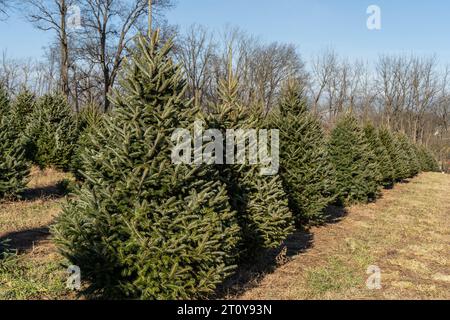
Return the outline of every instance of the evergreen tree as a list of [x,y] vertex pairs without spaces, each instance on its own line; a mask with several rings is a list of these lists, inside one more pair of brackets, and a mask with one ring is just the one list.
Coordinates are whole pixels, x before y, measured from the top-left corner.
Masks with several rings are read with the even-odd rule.
[[414,151],[413,144],[408,137],[404,134],[398,134],[398,140],[402,149],[403,150],[404,150],[407,157],[406,158],[408,169],[408,178],[411,178],[417,175],[420,171],[420,164]]
[[30,91],[25,89],[18,94],[11,107],[11,119],[16,131],[23,135],[30,120],[30,116],[33,112],[36,103],[35,99],[35,95]]
[[91,136],[102,124],[103,115],[100,110],[98,106],[91,104],[82,109],[77,116],[77,123],[79,135],[74,151],[71,163],[71,171],[74,175],[77,181],[84,181],[84,177],[82,174],[83,170],[84,172],[82,156],[85,152],[85,149],[88,149],[96,147],[92,143]]
[[308,112],[306,100],[303,96],[301,88],[297,81],[290,80],[285,87],[280,102],[278,112],[273,115],[272,125],[280,130],[280,172],[285,190],[288,195],[290,207],[296,218],[297,224],[308,223],[320,223],[324,221],[324,210],[334,199],[335,190],[334,168],[329,157],[325,138],[321,124],[317,118]]
[[372,124],[367,124],[364,128],[364,132],[366,140],[371,150],[375,156],[379,167],[382,179],[380,184],[385,187],[391,187],[394,183],[394,179],[395,173],[390,156],[385,146],[384,146],[376,129]]
[[112,99],[115,107],[110,117],[106,117],[101,129],[91,135],[93,148],[85,150],[83,157],[86,182],[77,193],[78,199],[66,205],[53,230],[55,240],[64,256],[72,263],[81,267],[84,278],[90,282],[89,292],[99,293],[107,297],[124,297],[146,299],[191,299],[209,294],[233,269],[236,245],[239,240],[239,228],[235,220],[235,214],[230,208],[225,186],[218,179],[217,172],[213,166],[193,166],[185,164],[174,164],[170,158],[173,148],[172,135],[177,128],[192,129],[194,120],[199,110],[191,105],[185,98],[186,85],[183,80],[181,68],[173,64],[170,56],[172,41],[160,45],[158,32],[154,32],[151,41],[140,35],[136,41],[136,48],[125,68],[120,90]]
[[[26,185],[30,167],[24,156],[24,151],[20,142],[17,132],[14,131],[14,128],[11,124],[11,120],[9,116],[1,112],[0,113],[0,199],[14,197],[18,195],[22,192]],[[9,108],[7,104],[7,99],[0,102],[4,104],[1,107],[6,109]]]
[[10,104],[9,95],[6,88],[0,83],[0,114],[7,114],[9,111]]
[[380,139],[383,144],[388,152],[394,169],[394,177],[395,181],[400,181],[407,178],[409,174],[408,157],[405,151],[398,140],[397,136],[390,132],[390,130],[386,128],[380,128],[379,133]]
[[[238,218],[242,232],[241,257],[252,256],[264,249],[278,247],[293,230],[293,218],[288,206],[288,200],[283,188],[281,179],[278,175],[270,176],[261,175],[261,166],[247,164],[222,165],[218,166],[222,180],[226,182],[228,193],[232,207],[238,214]],[[233,73],[230,61],[227,79],[222,79],[219,84],[219,103],[212,107],[213,112],[209,115],[208,122],[209,127],[220,130],[226,137],[226,130],[261,129],[262,123],[258,115],[254,113],[252,108],[247,109],[240,103],[238,95],[239,89],[239,84]]]
[[419,163],[420,163],[421,171],[428,172],[436,172],[440,171],[438,162],[437,161],[433,154],[424,146],[418,146],[417,148]]
[[31,119],[26,131],[26,142],[27,156],[42,168],[53,166],[60,169],[67,170],[70,168],[70,164],[78,133],[74,115],[64,96],[60,94],[47,94],[40,98],[31,115]]
[[341,203],[367,202],[376,198],[379,192],[378,183],[381,179],[381,175],[379,169],[378,164],[372,151],[367,143],[362,129],[359,127],[357,119],[352,114],[346,114],[337,123],[331,135],[329,143],[329,151],[336,170],[336,175],[338,198]]

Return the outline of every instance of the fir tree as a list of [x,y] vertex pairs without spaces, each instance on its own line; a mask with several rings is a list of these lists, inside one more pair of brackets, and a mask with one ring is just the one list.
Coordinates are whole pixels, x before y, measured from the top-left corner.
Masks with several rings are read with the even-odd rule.
[[[0,113],[0,199],[5,198],[11,198],[19,195],[24,189],[26,185],[30,167],[24,156],[24,151],[23,149],[17,133],[11,124],[11,118],[3,113]],[[9,108],[5,99],[2,106],[6,109]]]
[[380,139],[383,144],[388,152],[394,169],[394,177],[395,181],[401,181],[409,176],[408,157],[405,151],[398,140],[397,136],[392,133],[389,129],[385,128],[380,128],[379,133]]
[[364,132],[366,140],[369,146],[376,158],[381,175],[382,179],[380,184],[385,187],[391,187],[394,183],[394,179],[395,173],[390,156],[385,146],[384,146],[376,129],[372,124],[367,124],[364,128]]
[[75,119],[72,111],[65,98],[60,94],[47,94],[39,99],[31,115],[31,119],[26,131],[27,156],[42,168],[53,166],[60,169],[67,170],[70,168],[70,164],[78,133]]
[[0,83],[0,114],[5,114],[9,113],[10,101],[8,92],[6,88]]
[[82,156],[85,152],[85,149],[95,148],[92,144],[91,135],[97,130],[99,130],[104,116],[100,111],[99,107],[93,104],[91,104],[82,109],[80,113],[77,116],[77,123],[79,135],[74,151],[71,163],[71,171],[74,175],[77,181],[84,181],[84,177],[82,174],[83,170],[84,172]]
[[[261,175],[260,166],[247,164],[222,165],[218,166],[222,180],[226,182],[229,197],[231,201],[232,208],[237,211],[240,225],[242,231],[241,256],[252,256],[256,253],[261,253],[261,249],[276,248],[282,243],[293,230],[293,218],[288,206],[288,200],[283,188],[281,179],[278,175],[270,176]],[[209,116],[208,123],[209,127],[220,130],[225,137],[227,130],[261,129],[262,123],[258,115],[254,113],[252,108],[245,109],[238,98],[239,84],[233,73],[230,61],[227,79],[222,79],[219,84],[219,103],[212,107],[213,112]]]
[[36,103],[35,99],[35,95],[30,91],[24,88],[17,96],[12,104],[11,109],[11,119],[16,131],[23,135],[30,120],[30,116],[33,112]]
[[365,202],[373,200],[377,197],[379,190],[378,183],[381,179],[378,164],[372,151],[368,145],[364,136],[363,130],[359,126],[357,120],[354,116],[348,114],[341,118],[332,132],[329,144],[329,151],[336,170],[336,176],[338,197],[341,203]]
[[280,171],[284,187],[289,199],[290,208],[295,215],[297,224],[308,223],[320,223],[324,221],[324,210],[334,199],[335,190],[334,169],[328,154],[325,137],[319,120],[308,112],[306,101],[302,94],[302,90],[298,82],[291,80],[286,85],[280,101],[278,112],[273,115],[273,126],[280,130]]
[[413,144],[408,137],[404,134],[398,134],[397,136],[401,147],[404,151],[407,157],[405,158],[407,162],[408,170],[408,178],[411,178],[417,175],[420,171],[420,164],[414,151]]
[[90,282],[89,291],[109,297],[124,297],[146,299],[191,299],[209,294],[232,271],[239,231],[234,212],[231,211],[225,187],[218,180],[217,172],[213,166],[195,166],[172,163],[171,152],[173,148],[172,135],[176,128],[192,129],[198,110],[185,99],[186,85],[182,78],[181,68],[173,64],[170,58],[172,42],[160,45],[158,32],[154,32],[150,41],[142,36],[137,37],[135,50],[125,68],[120,90],[112,99],[115,107],[111,116],[105,118],[102,128],[91,135],[93,148],[86,150],[83,156],[86,182],[77,193],[79,199],[68,203],[54,228],[55,240],[64,256],[72,263],[81,267],[84,278]]

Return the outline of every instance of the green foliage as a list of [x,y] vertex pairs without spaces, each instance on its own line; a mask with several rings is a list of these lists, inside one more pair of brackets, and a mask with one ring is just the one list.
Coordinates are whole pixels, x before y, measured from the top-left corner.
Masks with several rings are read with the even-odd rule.
[[364,134],[367,142],[376,159],[380,172],[382,180],[379,182],[385,187],[389,187],[393,186],[395,173],[390,156],[385,146],[384,146],[376,129],[372,124],[367,124],[364,128]]
[[[247,164],[222,165],[218,166],[222,180],[226,182],[228,193],[232,207],[238,214],[238,219],[242,232],[241,257],[252,256],[256,253],[260,253],[262,249],[278,247],[293,230],[293,218],[288,206],[288,199],[283,189],[282,182],[278,175],[270,176],[261,175],[260,166]],[[234,76],[230,66],[227,79],[222,79],[219,84],[219,103],[212,107],[212,112],[208,118],[208,127],[220,130],[225,138],[227,130],[259,129],[262,124],[258,115],[243,106],[240,102],[238,96],[239,83]]]
[[92,143],[91,134],[98,130],[102,124],[103,116],[98,106],[92,104],[85,107],[81,111],[77,116],[77,122],[79,135],[74,151],[72,158],[71,165],[71,171],[74,175],[77,181],[84,181],[85,177],[81,174],[84,170],[82,156],[85,152],[85,149],[90,149],[95,147]]
[[7,90],[0,82],[0,114],[5,114],[9,112],[10,102],[9,95]]
[[381,128],[379,131],[379,136],[381,141],[385,147],[391,159],[392,164],[394,169],[394,177],[395,181],[400,181],[404,179],[408,178],[409,174],[408,160],[408,156],[405,151],[402,147],[400,142],[397,136],[390,132],[390,130],[386,128]]
[[180,68],[174,65],[170,57],[172,43],[160,44],[157,31],[150,41],[141,35],[137,38],[135,50],[125,68],[120,90],[113,98],[115,107],[111,117],[105,118],[102,129],[90,134],[94,148],[86,149],[83,155],[86,182],[76,193],[78,197],[66,205],[53,230],[55,240],[63,255],[73,264],[80,266],[84,279],[88,280],[89,286],[88,292],[109,297],[123,297],[145,299],[190,299],[207,295],[232,272],[240,232],[233,212],[230,208],[225,186],[219,180],[214,166],[192,166],[184,164],[173,164],[171,158],[172,134],[177,127],[192,130],[194,120],[199,111],[184,99],[186,86]]
[[357,119],[349,114],[343,116],[338,122],[331,135],[329,143],[329,151],[336,170],[336,175],[338,199],[343,203],[365,202],[373,200],[376,198],[379,192],[378,184],[381,180],[381,176],[375,156],[367,143],[362,129],[359,127]]
[[14,130],[9,117],[3,114],[0,114],[0,199],[14,197],[20,194],[25,188],[30,168],[29,164],[25,158],[21,142],[18,137],[18,135]]
[[11,119],[16,131],[22,135],[23,135],[30,120],[32,120],[30,116],[33,112],[36,104],[35,95],[30,91],[24,88],[17,96],[13,102],[10,109]]
[[439,172],[440,170],[439,165],[434,155],[424,146],[416,146],[417,150],[418,158],[421,169],[421,171],[428,172]]
[[408,170],[408,178],[411,178],[417,175],[421,170],[420,164],[414,149],[412,141],[404,134],[397,134],[397,138],[399,142],[401,148],[405,151]]
[[296,218],[297,224],[308,223],[320,223],[324,221],[324,210],[334,199],[335,190],[334,169],[329,157],[325,138],[321,124],[318,119],[307,111],[306,101],[303,97],[301,88],[295,81],[291,81],[285,86],[279,107],[279,111],[273,115],[272,127],[280,129],[280,172],[285,190],[288,195],[290,207]]
[[42,168],[53,166],[60,169],[69,170],[71,160],[78,134],[75,118],[73,113],[65,98],[60,94],[47,94],[40,98],[31,116],[30,122],[26,130],[27,157],[32,160]]

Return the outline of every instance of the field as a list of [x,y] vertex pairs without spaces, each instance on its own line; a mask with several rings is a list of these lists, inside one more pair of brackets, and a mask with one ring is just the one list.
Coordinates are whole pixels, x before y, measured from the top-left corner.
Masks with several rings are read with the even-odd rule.
[[[354,206],[345,210],[335,208],[331,210],[332,218],[327,225],[295,233],[278,252],[272,264],[264,257],[259,268],[248,270],[243,269],[223,288],[221,297],[245,299],[450,299],[450,184],[450,176],[438,173],[426,173],[383,193],[383,197],[373,204]],[[74,299],[78,296],[66,289],[67,274],[63,262],[50,238],[49,227],[59,211],[64,197],[65,184],[72,177],[54,170],[40,171],[34,168],[28,190],[21,201],[0,204],[0,242],[9,239],[9,248],[18,250],[18,254],[7,258],[0,262],[0,299]],[[367,269],[371,264],[381,269],[381,289],[369,290],[366,285]]]

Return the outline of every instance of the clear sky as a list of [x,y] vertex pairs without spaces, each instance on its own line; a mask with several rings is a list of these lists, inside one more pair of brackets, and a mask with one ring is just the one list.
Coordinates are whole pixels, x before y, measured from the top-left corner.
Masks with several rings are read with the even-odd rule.
[[[304,58],[308,59],[310,55],[331,46],[340,54],[352,58],[374,59],[381,53],[414,53],[422,55],[436,54],[442,64],[450,63],[450,1],[445,0],[237,0],[177,0],[177,6],[166,14],[170,24],[178,24],[182,29],[194,23],[201,24],[218,31],[226,25],[236,26],[267,41],[291,42],[297,45]],[[42,48],[51,38],[49,33],[35,30],[18,14],[13,14],[7,22],[0,22],[0,47],[2,51],[7,48],[8,55],[18,57],[39,57],[42,53]],[[368,5],[378,5],[381,9],[381,31],[369,31],[366,26],[368,16],[366,12]]]

